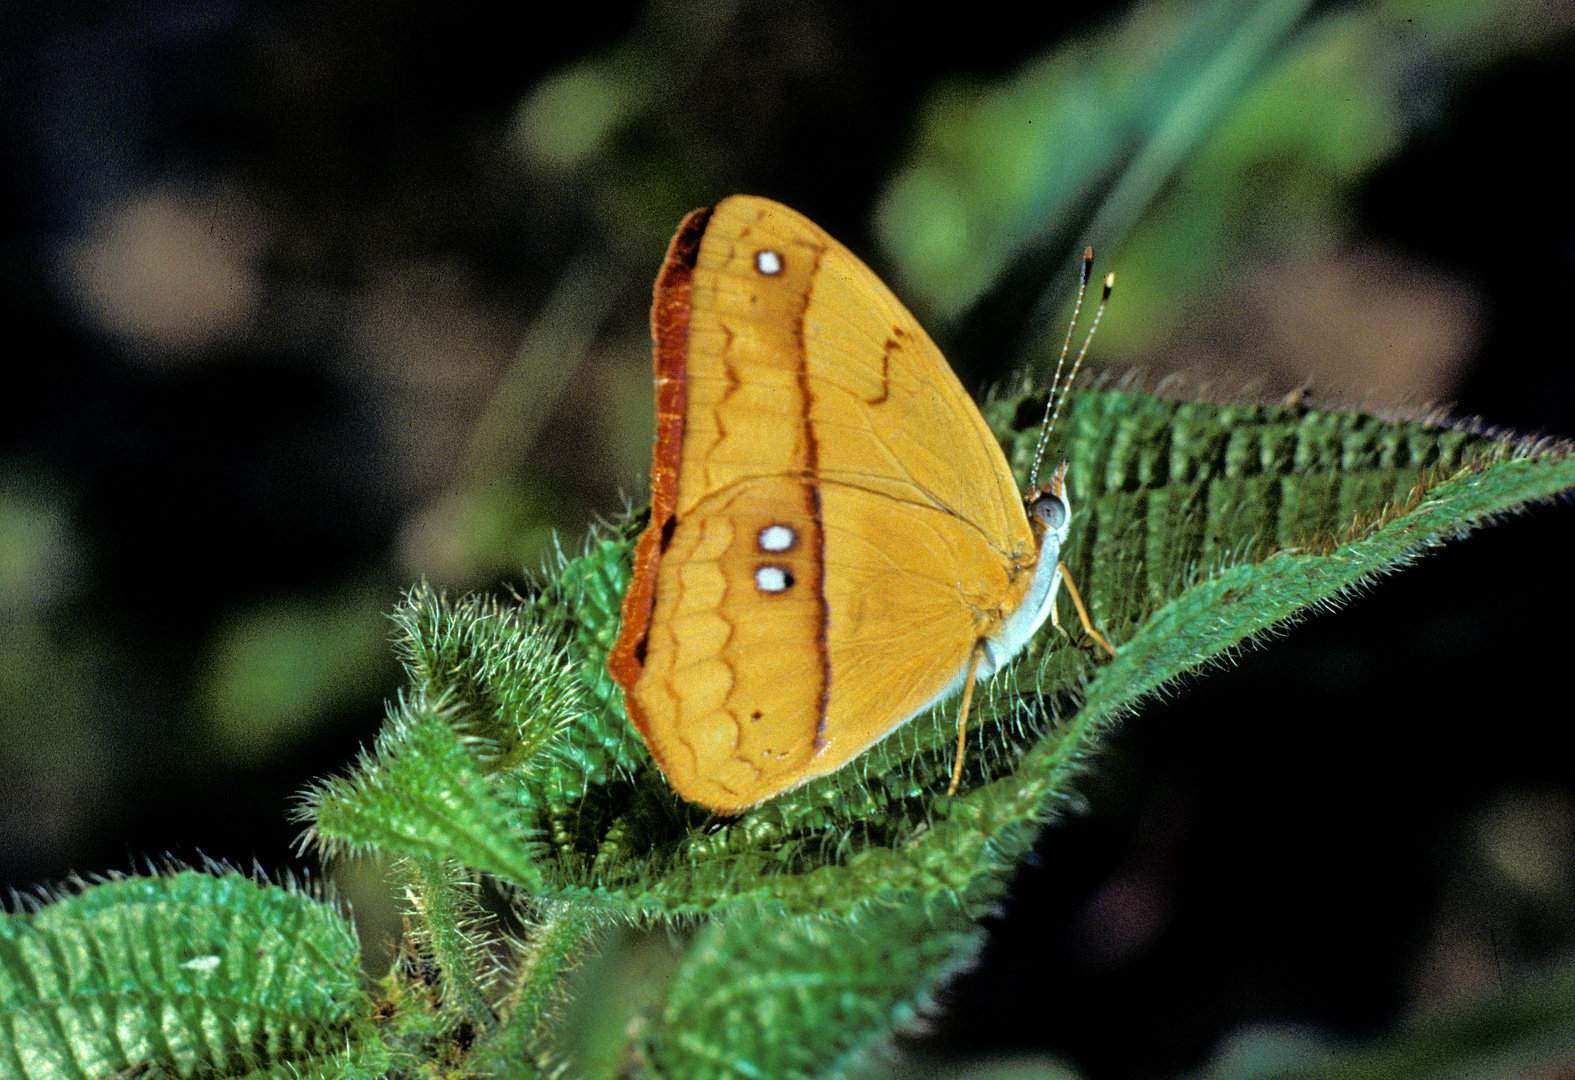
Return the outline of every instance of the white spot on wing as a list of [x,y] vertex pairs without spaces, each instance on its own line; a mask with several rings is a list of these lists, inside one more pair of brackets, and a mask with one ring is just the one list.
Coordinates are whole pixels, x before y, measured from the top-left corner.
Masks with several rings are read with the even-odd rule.
[[755,253],[755,265],[758,272],[768,276],[774,276],[782,272],[784,264],[781,254],[771,249],[763,249]]
[[758,568],[755,572],[755,583],[760,591],[770,593],[779,593],[785,591],[792,583],[791,575],[785,568],[779,566],[767,565]]
[[760,550],[767,552],[779,552],[789,550],[796,542],[797,536],[795,530],[788,526],[779,524],[773,524],[762,529],[758,535],[757,542]]

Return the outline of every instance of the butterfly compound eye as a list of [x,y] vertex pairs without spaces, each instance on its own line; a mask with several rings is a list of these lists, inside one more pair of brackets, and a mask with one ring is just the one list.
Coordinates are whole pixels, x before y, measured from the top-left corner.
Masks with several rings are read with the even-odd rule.
[[1042,492],[1033,501],[1030,507],[1030,513],[1043,524],[1048,531],[1056,531],[1064,526],[1069,516],[1069,509],[1064,498],[1049,492]]

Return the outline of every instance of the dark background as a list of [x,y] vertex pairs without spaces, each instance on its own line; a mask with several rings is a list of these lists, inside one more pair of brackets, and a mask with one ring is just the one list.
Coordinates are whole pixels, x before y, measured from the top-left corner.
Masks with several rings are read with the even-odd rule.
[[[803,209],[885,273],[976,386],[1010,376],[1040,290],[1062,288],[1075,251],[1092,237],[1122,280],[1094,353],[1109,369],[1182,374],[1202,391],[1278,396],[1307,383],[1324,399],[1378,405],[1439,403],[1520,432],[1575,436],[1567,319],[1575,262],[1566,155],[1574,33],[1568,5],[1316,6],[1249,64],[1220,61],[1228,36],[1271,5],[1021,7],[984,0],[938,20],[899,4],[566,5],[548,26],[486,6],[244,3],[11,7],[0,24],[0,234],[9,338],[0,455],[0,880],[24,890],[87,874],[208,858],[301,871],[289,809],[311,778],[343,767],[375,731],[397,680],[381,615],[420,577],[452,591],[503,587],[640,494],[651,429],[646,307],[663,246],[685,211],[742,190]],[[916,1055],[1051,1053],[1091,1076],[1147,1076],[1372,1034],[1507,985],[1569,953],[1575,801],[1567,752],[1571,508],[1540,506],[1427,558],[1149,706],[1122,729],[1085,785],[1090,813],[1050,828],[993,929],[981,966],[944,992]],[[1204,69],[1239,78],[1135,214],[1100,218],[1101,208]],[[993,246],[1001,270],[960,286],[902,223],[1007,218],[1018,228]],[[1052,141],[1038,163],[1015,140],[1038,118]]]

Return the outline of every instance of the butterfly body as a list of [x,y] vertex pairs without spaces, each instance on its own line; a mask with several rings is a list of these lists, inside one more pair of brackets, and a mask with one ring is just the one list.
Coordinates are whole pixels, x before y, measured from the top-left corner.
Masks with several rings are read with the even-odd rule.
[[838,767],[963,684],[978,657],[976,677],[994,672],[1027,642],[1053,608],[1069,514],[1060,475],[1032,502],[1033,525],[998,442],[929,337],[872,272],[807,218],[768,200],[737,196],[685,220],[662,270],[653,307],[658,412],[650,526],[640,540],[609,669],[625,690],[628,713],[672,787],[718,814],[736,813]]

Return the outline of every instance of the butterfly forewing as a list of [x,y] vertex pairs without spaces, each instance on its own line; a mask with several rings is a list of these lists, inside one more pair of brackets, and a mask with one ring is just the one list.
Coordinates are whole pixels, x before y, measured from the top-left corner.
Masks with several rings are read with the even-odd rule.
[[608,664],[626,691],[631,716],[675,791],[720,813],[736,812],[840,766],[959,682],[973,647],[1021,603],[1036,557],[1034,537],[1000,446],[929,337],[870,270],[809,220],[769,200],[735,196],[681,230],[658,285],[655,312],[659,396],[682,415],[682,424],[659,422],[651,529],[640,543],[620,637]]

